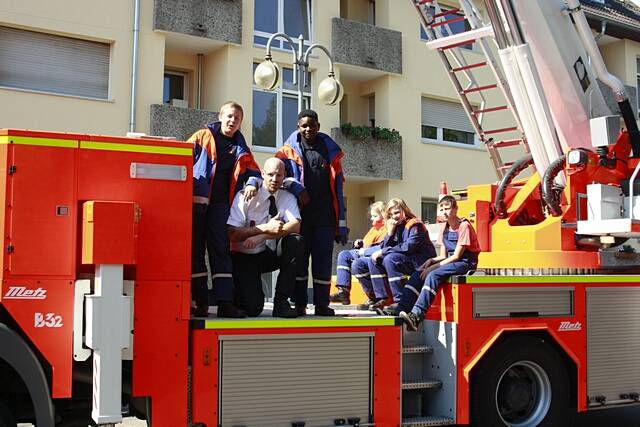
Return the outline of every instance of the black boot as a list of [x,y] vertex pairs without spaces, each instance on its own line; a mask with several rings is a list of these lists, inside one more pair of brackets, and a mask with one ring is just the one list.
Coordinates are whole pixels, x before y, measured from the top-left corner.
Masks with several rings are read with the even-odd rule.
[[344,305],[349,305],[350,303],[350,294],[348,290],[344,288],[337,288],[339,289],[337,293],[331,294],[329,298],[331,302],[337,303],[341,303]]
[[209,307],[208,305],[195,305],[197,306],[191,308],[191,312],[192,316],[197,317],[208,317],[209,313],[208,311]]
[[238,308],[230,302],[224,301],[220,301],[218,304],[217,316],[227,318],[244,318],[248,315],[242,310]]
[[295,310],[297,314],[298,317],[306,316],[306,304],[300,304],[296,303],[295,306]]
[[315,306],[315,310],[314,314],[317,316],[335,316],[335,311],[331,308],[327,306]]
[[298,313],[296,309],[292,308],[286,299],[284,300],[275,300],[274,303],[272,314],[273,317],[294,318],[298,317]]

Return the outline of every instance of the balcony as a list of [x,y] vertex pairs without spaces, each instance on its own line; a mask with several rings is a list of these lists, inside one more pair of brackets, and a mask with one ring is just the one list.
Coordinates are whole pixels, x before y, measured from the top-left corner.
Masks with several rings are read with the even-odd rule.
[[241,44],[242,24],[242,0],[155,0],[153,29],[174,33],[208,39],[219,42]]
[[216,120],[218,115],[216,112],[177,107],[165,104],[152,104],[150,110],[150,134],[157,136],[168,136],[177,138],[179,140],[186,140],[196,131],[203,128],[207,124]]
[[390,142],[386,140],[376,139],[359,140],[345,137],[339,128],[333,128],[331,131],[331,136],[338,144],[342,149],[345,154],[342,161],[343,170],[346,177],[358,177],[367,180],[402,179],[402,142]]
[[340,18],[332,18],[332,54],[335,62],[351,66],[362,67],[376,72],[372,77],[389,73],[402,74],[402,33],[397,31],[382,28],[372,25]]

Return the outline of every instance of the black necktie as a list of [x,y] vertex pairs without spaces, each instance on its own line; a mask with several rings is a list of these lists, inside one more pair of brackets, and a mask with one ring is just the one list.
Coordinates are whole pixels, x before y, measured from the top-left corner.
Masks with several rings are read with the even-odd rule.
[[275,202],[275,198],[272,194],[268,197],[269,201],[269,215],[272,219],[278,215],[278,210]]

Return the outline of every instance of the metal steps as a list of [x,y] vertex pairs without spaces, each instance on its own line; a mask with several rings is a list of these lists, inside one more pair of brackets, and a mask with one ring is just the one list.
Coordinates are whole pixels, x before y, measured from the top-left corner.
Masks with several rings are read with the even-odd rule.
[[402,427],[421,427],[434,426],[453,425],[455,420],[445,417],[433,416],[427,416],[423,417],[403,418],[401,424]]
[[427,354],[432,354],[433,352],[433,347],[426,345],[410,345],[412,346],[407,346],[403,347],[403,354],[414,354],[418,353]]
[[438,380],[432,379],[417,379],[413,380],[402,381],[401,390],[415,390],[436,389],[442,387],[442,382]]

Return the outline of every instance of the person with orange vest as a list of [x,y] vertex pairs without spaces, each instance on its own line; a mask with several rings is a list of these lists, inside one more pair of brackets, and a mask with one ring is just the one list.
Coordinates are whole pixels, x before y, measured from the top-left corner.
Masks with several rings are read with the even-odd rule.
[[354,241],[354,249],[340,251],[337,258],[336,285],[338,291],[329,297],[331,302],[339,302],[345,305],[350,304],[351,274],[352,267],[355,262],[367,262],[363,258],[371,255],[379,246],[384,239],[386,233],[384,213],[385,206],[384,202],[379,201],[374,203],[370,206],[370,215],[372,226],[362,239]]
[[309,257],[312,257],[313,299],[316,315],[335,316],[335,311],[329,307],[329,300],[333,246],[333,241],[346,245],[348,231],[346,224],[343,191],[344,180],[341,163],[343,152],[330,136],[319,131],[320,127],[317,113],[312,110],[304,110],[298,114],[297,130],[292,133],[275,156],[285,162],[287,176],[295,179],[285,182],[285,186],[297,197],[301,207],[301,231],[304,241],[304,255],[297,265],[296,286],[293,299],[299,316],[306,315]]
[[237,318],[246,317],[246,313],[234,306],[232,263],[226,224],[234,196],[247,184],[243,196],[248,199],[255,195],[258,184],[250,179],[260,177],[260,170],[242,134],[239,130],[243,117],[243,108],[238,104],[230,100],[220,107],[219,120],[196,132],[187,140],[194,146],[193,169],[192,261],[191,293],[196,305],[193,315],[198,316],[208,316],[209,298],[207,286],[207,270],[205,260],[205,246],[208,252],[213,284],[214,295],[218,305],[217,317],[228,317]]
[[357,265],[356,275],[369,299],[357,308],[376,310],[388,305],[388,296],[387,287],[391,289],[394,303],[399,302],[402,294],[403,283],[406,276],[411,274],[421,266],[427,259],[435,257],[436,253],[425,226],[413,213],[403,200],[398,198],[393,198],[386,205],[387,235],[381,245],[367,260],[366,271],[363,265]]

